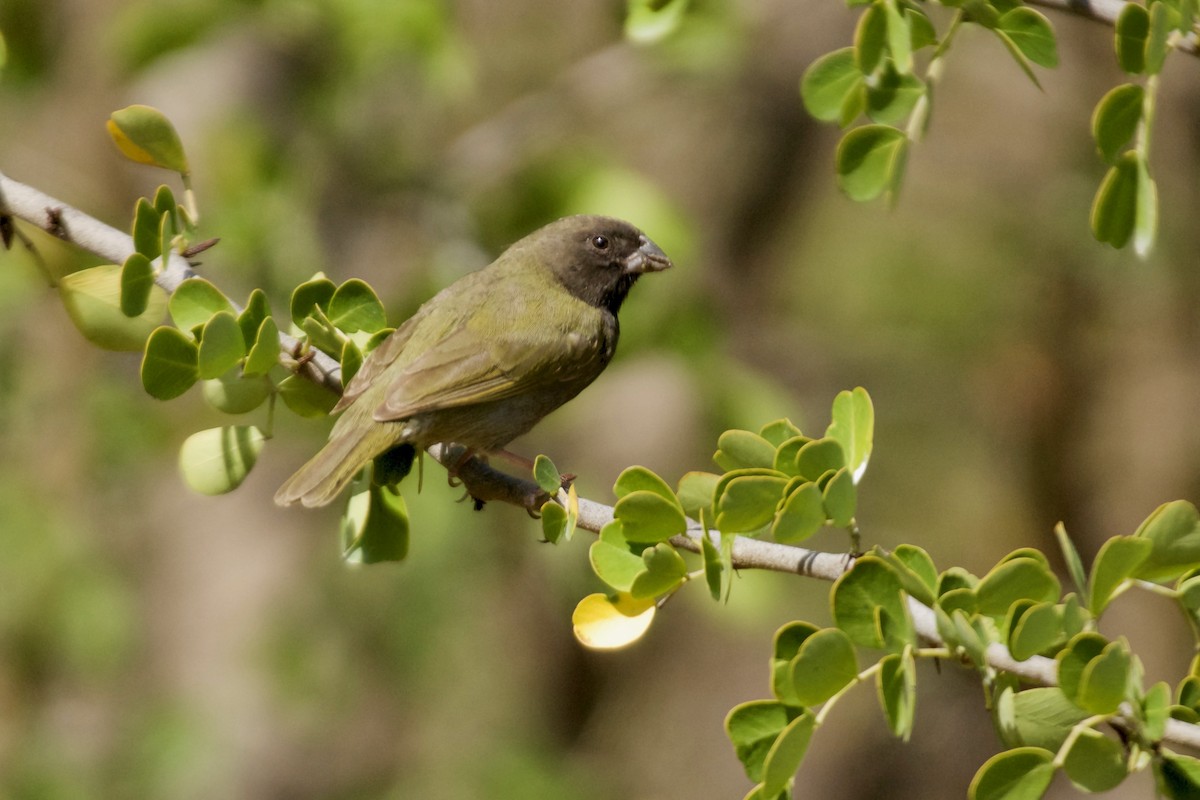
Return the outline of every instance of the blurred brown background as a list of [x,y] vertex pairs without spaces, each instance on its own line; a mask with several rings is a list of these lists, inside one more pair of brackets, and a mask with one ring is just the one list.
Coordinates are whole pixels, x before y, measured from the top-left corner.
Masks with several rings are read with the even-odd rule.
[[[578,473],[581,494],[604,501],[623,466],[642,463],[669,478],[707,467],[719,431],[788,416],[807,430],[823,431],[835,392],[864,384],[877,405],[876,447],[858,515],[868,542],[925,546],[942,568],[958,563],[980,574],[1018,545],[1054,550],[1052,525],[1062,519],[1089,559],[1103,537],[1129,532],[1159,504],[1200,490],[1198,181],[1200,62],[1176,55],[1165,72],[1153,156],[1162,205],[1161,243],[1145,262],[1093,242],[1086,228],[1090,198],[1103,173],[1088,136],[1090,108],[1120,80],[1107,27],[1055,15],[1062,65],[1033,88],[993,37],[966,29],[952,50],[927,140],[913,150],[898,207],[852,205],[836,191],[832,163],[837,132],[806,117],[796,85],[814,57],[850,42],[855,16],[835,0],[699,0],[673,40],[645,48],[621,41],[622,2],[374,0],[3,0],[0,23],[11,52],[0,86],[0,170],[124,228],[136,198],[171,177],[121,160],[103,129],[109,112],[134,102],[159,106],[177,123],[191,157],[206,235],[222,237],[201,270],[237,298],[261,285],[281,312],[291,286],[321,269],[336,281],[362,276],[380,291],[394,324],[442,286],[548,219],[579,210],[623,214],[671,253],[678,268],[642,282],[624,308],[622,350],[604,377],[517,447]],[[587,534],[563,548],[538,544],[539,527],[514,508],[469,509],[431,467],[421,496],[408,490],[415,530],[407,563],[354,570],[339,562],[335,512],[280,511],[269,500],[277,484],[320,444],[326,425],[283,416],[257,469],[238,492],[218,499],[190,495],[173,469],[177,447],[190,432],[223,422],[195,393],[165,405],[141,393],[136,356],[98,352],[77,335],[32,259],[16,251],[0,259],[0,796],[24,798],[741,798],[749,787],[721,727],[733,704],[767,695],[771,632],[793,618],[827,621],[827,586],[775,575],[741,574],[726,606],[684,589],[637,647],[608,655],[585,652],[571,638],[570,614],[578,598],[601,587],[586,565]],[[820,732],[798,779],[802,797],[962,798],[972,774],[997,745],[976,683],[953,667],[922,666],[916,736],[906,745],[890,740],[869,686],[850,697]],[[1106,634],[1128,633],[1154,679],[1178,679],[1189,659],[1187,630],[1167,602],[1127,594],[1104,621]],[[40,236],[37,245],[54,275],[95,263]],[[1108,796],[1151,797],[1151,781],[1142,775]],[[814,545],[839,550],[845,541],[830,534]]]

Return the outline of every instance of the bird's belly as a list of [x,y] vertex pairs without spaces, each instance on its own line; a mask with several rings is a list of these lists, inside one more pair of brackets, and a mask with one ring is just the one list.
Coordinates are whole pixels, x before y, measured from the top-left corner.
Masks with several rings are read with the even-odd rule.
[[518,396],[453,408],[447,408],[420,414],[406,422],[409,432],[406,437],[426,445],[438,442],[453,442],[478,451],[493,451],[501,449],[511,441],[527,432],[545,416],[576,395],[587,383],[576,385],[563,384],[550,396]]

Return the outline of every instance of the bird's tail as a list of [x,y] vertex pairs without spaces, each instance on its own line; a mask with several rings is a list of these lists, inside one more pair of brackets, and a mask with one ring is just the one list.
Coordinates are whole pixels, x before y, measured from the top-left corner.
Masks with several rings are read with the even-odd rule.
[[396,437],[389,424],[375,424],[369,425],[336,425],[328,443],[280,487],[273,500],[282,507],[299,503],[307,507],[324,506],[333,501],[353,479],[364,465],[395,442]]

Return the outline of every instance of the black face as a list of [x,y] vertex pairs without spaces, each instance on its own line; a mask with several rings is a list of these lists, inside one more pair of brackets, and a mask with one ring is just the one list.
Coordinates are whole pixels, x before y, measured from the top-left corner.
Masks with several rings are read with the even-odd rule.
[[642,273],[669,268],[670,262],[660,249],[635,227],[618,219],[595,216],[567,217],[546,227],[554,236],[557,251],[552,262],[557,276],[572,294],[590,304],[616,314],[629,290]]

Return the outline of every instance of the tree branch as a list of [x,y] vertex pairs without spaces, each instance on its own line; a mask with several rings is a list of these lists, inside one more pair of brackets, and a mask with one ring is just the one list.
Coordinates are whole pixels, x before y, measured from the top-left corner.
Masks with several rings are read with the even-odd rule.
[[[0,215],[15,217],[47,233],[93,254],[110,263],[121,264],[136,251],[131,236],[25,184],[15,181],[0,172]],[[340,366],[336,361],[320,351],[312,350],[312,358],[299,365],[297,371],[305,377],[341,394]],[[174,292],[183,281],[198,275],[182,255],[171,251],[163,268],[163,259],[155,259],[156,274],[155,282],[169,294]],[[279,333],[280,345],[285,352],[296,354],[301,342],[286,334]],[[230,299],[231,304],[240,311],[240,306]]]
[[[112,263],[121,263],[135,252],[132,237],[0,172],[0,216],[17,218]],[[762,569],[833,581],[853,566],[852,556],[828,553],[738,535],[733,538],[731,563],[734,569]],[[534,482],[496,470],[478,457],[460,465],[461,448],[435,444],[428,452],[443,465],[455,465],[455,474],[478,501],[496,501],[521,507],[534,514],[550,497]],[[1019,662],[1000,644],[991,644],[986,652],[989,665],[1035,684],[1050,686],[1057,685],[1055,661],[1038,656]],[[313,348],[313,358],[290,364],[299,374],[341,393],[340,365],[322,352]],[[612,506],[580,498],[578,527],[596,533],[614,518]],[[172,252],[155,282],[170,293],[195,272],[184,257]],[[933,610],[911,599],[909,605],[918,635],[932,645],[944,644],[938,632]],[[1170,720],[1165,738],[1172,743],[1200,749],[1200,726]],[[701,539],[706,533],[698,523],[689,519],[687,531],[670,539],[675,547],[697,553],[701,551]],[[295,353],[300,344],[295,338],[281,334],[280,343],[286,352]],[[720,544],[719,531],[708,531],[714,544]]]
[[[1028,4],[1068,13],[1114,27],[1121,12],[1129,4],[1123,0],[1028,0]],[[1193,32],[1186,36],[1175,39],[1172,43],[1175,49],[1195,56],[1200,54],[1196,34]]]

